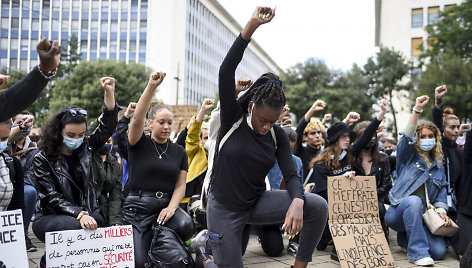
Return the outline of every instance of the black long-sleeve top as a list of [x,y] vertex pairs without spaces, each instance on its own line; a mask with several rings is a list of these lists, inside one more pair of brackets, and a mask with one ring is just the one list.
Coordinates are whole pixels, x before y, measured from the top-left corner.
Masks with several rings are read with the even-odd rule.
[[117,126],[115,134],[116,142],[118,146],[118,151],[120,155],[123,159],[128,160],[128,138],[127,134],[128,128],[128,124],[130,123],[130,119],[123,115],[119,120]]
[[[463,178],[460,183],[460,187],[464,193],[470,193],[472,190],[472,171],[470,167],[472,166],[472,131],[470,127],[466,134],[466,140],[464,148],[463,163]],[[458,197],[459,199],[458,212],[464,214],[468,215],[470,218],[472,215],[472,194],[463,194]]]
[[[326,162],[322,161],[318,161],[313,168],[313,173],[310,178],[309,182],[314,182],[315,186],[312,191],[313,192],[318,194],[327,199],[327,178],[330,176],[339,176],[344,174],[345,172],[352,171],[352,164],[348,160],[347,155],[340,163],[340,167],[336,169],[332,167],[328,167]],[[372,138],[381,122],[375,117],[358,140],[349,148],[348,153],[357,158],[361,152],[367,145]]]
[[[287,189],[292,199],[297,198],[304,200],[303,188],[292,159],[288,138],[283,130],[278,126],[274,126],[277,144],[276,148],[271,133],[264,135],[258,135],[248,126],[246,120],[242,120],[241,124],[231,135],[224,144],[219,153],[216,167],[213,171],[215,172],[215,178],[210,191],[217,201],[227,208],[233,210],[245,210],[255,205],[259,198],[266,189],[265,178],[277,159],[286,182]],[[220,68],[219,75],[220,116],[221,124],[219,131],[219,138],[223,137],[231,128],[233,124],[244,115],[242,108],[235,98],[235,71],[242,58],[249,41],[245,40],[239,34],[225,58]]]
[[0,94],[0,123],[19,113],[27,108],[38,98],[40,94],[47,84],[49,80],[43,77],[40,73],[36,65],[31,72],[27,74],[27,76]]
[[309,163],[320,153],[320,149],[312,148],[312,147],[308,145],[305,147],[302,145],[303,141],[303,134],[305,129],[308,124],[308,122],[306,121],[304,116],[303,116],[296,128],[297,138],[297,140],[294,147],[294,155],[298,156],[301,158],[303,167],[303,176],[304,176],[303,180],[304,182],[310,170],[309,167]]
[[[458,199],[460,196],[463,188],[459,187],[463,174],[463,150],[457,145],[455,141],[448,140],[443,134],[442,137],[442,146],[444,158],[444,163],[446,179],[450,182],[450,186],[454,191]],[[432,122],[439,128],[442,134],[444,133],[443,118],[443,109],[438,109],[433,105],[432,116]]]

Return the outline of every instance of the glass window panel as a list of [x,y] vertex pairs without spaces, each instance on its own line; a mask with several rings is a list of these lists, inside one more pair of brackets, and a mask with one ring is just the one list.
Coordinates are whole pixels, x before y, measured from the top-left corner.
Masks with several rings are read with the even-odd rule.
[[69,20],[62,20],[61,25],[62,31],[68,31],[69,24]]
[[50,0],[43,0],[43,9],[49,9],[50,7]]
[[75,10],[77,9],[75,8],[80,8],[80,1],[72,1],[72,6],[74,9]]
[[120,52],[125,52],[127,47],[127,41],[125,40],[121,40],[120,43]]
[[52,20],[52,31],[59,31],[60,24],[59,20]]
[[122,0],[121,5],[121,11],[128,11],[128,8],[129,2],[125,0]]
[[428,24],[432,24],[438,22],[439,20],[439,7],[429,7],[428,10]]
[[411,41],[411,55],[414,56],[418,56],[422,54],[422,49],[421,45],[423,41],[421,37],[419,38],[412,38]]
[[20,62],[20,69],[24,71],[28,70],[27,69],[28,60],[26,59],[21,59]]
[[89,9],[89,1],[87,0],[83,0],[82,3],[82,10],[84,11],[88,11]]
[[49,21],[47,20],[43,20],[42,23],[41,30],[44,31],[49,31]]
[[12,18],[11,21],[11,28],[14,29],[18,29],[19,27],[19,19],[17,18]]
[[78,31],[79,27],[79,21],[77,20],[72,20],[71,25],[71,30],[74,31]]
[[1,28],[4,29],[8,29],[9,27],[9,19],[7,18],[1,18]]
[[134,41],[130,41],[129,48],[130,52],[136,52],[136,42]]
[[9,49],[8,48],[8,39],[6,38],[1,38],[0,41],[0,49],[5,50]]
[[98,29],[98,23],[99,25],[98,21],[94,20],[92,21],[91,22],[91,30],[93,30],[97,31]]
[[62,2],[63,10],[64,8],[68,9],[70,6],[70,2],[67,0],[63,1]]
[[17,59],[10,59],[10,68],[16,69],[17,67]]
[[102,10],[107,11],[109,6],[108,1],[109,0],[102,0],[101,5]]
[[82,52],[87,52],[87,40],[82,40],[80,43],[80,47],[81,45],[80,50]]
[[421,8],[417,9],[412,9],[411,22],[411,27],[414,28],[423,27],[423,9]]
[[117,41],[115,40],[111,40],[110,43],[110,52],[114,52],[112,53],[116,52],[117,48]]
[[40,9],[40,1],[38,0],[33,0],[33,10],[35,11],[39,11]]
[[18,39],[14,38],[13,38],[10,40],[10,49],[18,49],[18,44],[19,46]]
[[30,22],[28,18],[23,18],[22,20],[22,24],[21,29],[24,30],[28,30],[30,25],[29,24]]
[[105,40],[101,40],[100,45],[100,52],[106,52],[107,48],[107,41]]
[[88,20],[82,20],[81,23],[81,27],[82,31],[87,30],[88,30]]
[[100,5],[99,1],[98,1],[94,0],[96,1],[92,1],[92,10],[97,11],[98,11],[98,10],[100,6]]
[[112,0],[111,5],[111,10],[114,11],[118,11],[120,6],[120,3],[116,0]]
[[102,32],[104,32],[108,31],[108,21],[102,20],[101,23],[100,27]]
[[118,30],[118,21],[116,20],[112,20],[111,23],[111,31],[113,32],[117,32]]
[[146,40],[140,40],[140,52],[145,52],[146,50]]
[[33,19],[32,22],[32,30],[35,31],[39,31],[39,19]]
[[95,51],[95,52],[97,51],[97,47],[98,43],[97,40],[91,40],[90,43],[90,51]]
[[141,20],[140,25],[140,31],[143,32],[147,30],[147,21],[145,20]]

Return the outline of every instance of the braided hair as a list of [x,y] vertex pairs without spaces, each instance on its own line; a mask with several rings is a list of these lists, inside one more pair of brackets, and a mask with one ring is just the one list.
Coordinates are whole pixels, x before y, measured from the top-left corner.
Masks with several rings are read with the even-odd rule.
[[245,116],[248,112],[247,109],[250,101],[253,101],[256,105],[260,105],[264,104],[270,107],[275,110],[278,110],[283,108],[286,102],[282,81],[280,80],[278,76],[272,73],[264,73],[261,77],[257,79],[251,87],[237,100],[241,107]]
[[[284,93],[282,81],[280,80],[278,76],[272,73],[265,73],[255,81],[251,87],[237,100],[241,107],[244,115],[248,115],[248,106],[251,100],[256,105],[267,105],[275,110],[282,110],[286,103],[286,98]],[[215,171],[218,165],[219,152],[219,148],[222,137],[218,134],[215,150],[213,165],[213,169],[211,170],[209,191],[210,190],[215,178]]]

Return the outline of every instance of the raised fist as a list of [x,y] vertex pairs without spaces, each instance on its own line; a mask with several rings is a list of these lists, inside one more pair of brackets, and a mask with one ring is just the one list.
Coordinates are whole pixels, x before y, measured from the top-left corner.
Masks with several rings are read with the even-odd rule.
[[1,89],[5,88],[11,77],[7,75],[1,75],[0,73],[0,89]]
[[323,118],[323,122],[327,122],[331,120],[332,118],[332,114],[330,113],[326,113],[328,114],[325,114]]
[[129,104],[125,113],[125,116],[129,118],[133,116],[136,109],[137,103],[133,102],[129,103]]
[[447,89],[446,85],[442,85],[435,88],[435,98],[436,100],[440,99],[447,94]]
[[272,9],[269,7],[264,7],[258,6],[253,13],[251,19],[259,25],[261,25],[269,22],[274,18],[275,14],[275,9],[276,8]]
[[344,120],[345,123],[349,125],[354,123],[360,120],[360,114],[359,114],[356,112],[349,112],[349,113]]
[[429,100],[429,96],[425,95],[421,96],[416,98],[416,103],[415,105],[418,110],[423,110],[424,107],[428,104]]
[[40,60],[40,64],[43,69],[47,72],[52,71],[59,66],[60,59],[62,50],[58,40],[52,40],[42,39],[37,46],[37,50]]
[[311,109],[315,111],[315,112],[324,110],[325,106],[326,108],[326,104],[325,102],[321,100],[317,100],[312,106]]
[[236,94],[240,94],[239,93],[248,89],[252,86],[253,82],[252,80],[245,78],[241,77],[237,79],[236,86]]
[[155,72],[151,74],[148,84],[152,86],[157,87],[163,82],[164,78],[166,75],[166,73],[162,72]]
[[202,104],[201,109],[205,111],[207,111],[211,109],[212,108],[213,108],[215,101],[214,99],[205,99]]
[[101,84],[105,91],[106,92],[113,93],[115,89],[115,79],[111,77],[102,77],[100,80]]
[[381,110],[381,111],[386,112],[388,108],[389,103],[388,100],[384,99],[382,99],[377,102]]

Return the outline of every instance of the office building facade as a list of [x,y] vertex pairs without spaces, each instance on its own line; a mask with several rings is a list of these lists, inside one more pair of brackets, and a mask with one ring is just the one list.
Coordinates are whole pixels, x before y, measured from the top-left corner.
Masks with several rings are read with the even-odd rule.
[[[30,0],[1,0],[0,66],[12,69],[29,70],[37,64],[38,60],[36,45],[42,36],[47,38],[61,40],[62,47],[67,48],[69,39],[73,34],[78,38],[78,49],[82,54],[82,60],[111,59],[121,61],[141,63],[156,71],[165,71],[167,75],[166,80],[160,87],[156,97],[170,104],[198,104],[206,97],[217,98],[218,69],[227,51],[242,28],[216,0],[177,0],[173,1],[159,0]],[[256,42],[252,41],[236,74],[253,79],[265,72],[279,72],[280,68],[262,49]]]

